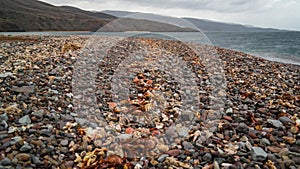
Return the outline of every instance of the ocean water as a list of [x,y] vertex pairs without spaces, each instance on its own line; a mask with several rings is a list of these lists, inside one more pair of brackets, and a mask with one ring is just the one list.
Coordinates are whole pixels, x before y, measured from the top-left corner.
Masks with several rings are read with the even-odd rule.
[[300,32],[294,32],[289,32],[161,32],[157,33],[137,32],[95,32],[97,33],[89,32],[0,32],[0,34],[9,35],[46,35],[55,36],[86,35],[109,36],[122,36],[127,37],[134,36],[153,37],[165,39],[174,39],[187,42],[194,42],[212,45],[244,52],[260,57],[270,60],[275,61],[300,65]]

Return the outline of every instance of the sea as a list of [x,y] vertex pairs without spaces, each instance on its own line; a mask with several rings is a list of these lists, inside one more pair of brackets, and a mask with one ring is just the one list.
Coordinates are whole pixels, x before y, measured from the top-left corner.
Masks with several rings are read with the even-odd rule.
[[170,39],[179,40],[185,42],[193,42],[217,46],[224,48],[235,50],[243,52],[267,59],[268,60],[292,64],[300,65],[300,32],[294,31],[265,32],[140,32],[135,32],[0,32],[0,35],[36,35],[59,36],[84,35],[109,36],[121,36],[126,37],[139,36],[157,38],[166,39]]

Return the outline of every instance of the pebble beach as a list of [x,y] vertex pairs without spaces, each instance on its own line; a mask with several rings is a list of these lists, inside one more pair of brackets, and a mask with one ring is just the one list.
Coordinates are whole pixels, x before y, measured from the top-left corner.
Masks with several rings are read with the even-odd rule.
[[[62,169],[79,168],[132,168],[136,169],[149,168],[224,169],[228,168],[244,169],[248,168],[263,169],[300,169],[300,66],[270,61],[240,52],[216,47],[197,44],[186,45],[178,41],[141,38],[128,38],[120,40],[102,56],[95,55],[96,63],[84,63],[90,67],[75,67],[86,60],[81,58],[90,41],[91,36],[0,36],[0,154],[0,168],[58,168]],[[94,79],[91,89],[80,89],[76,91],[74,83],[86,83],[76,79],[81,76],[85,80]],[[183,68],[170,63],[169,56],[183,60],[189,71],[179,74]],[[135,50],[148,48],[145,57],[138,59],[134,56],[134,63],[129,58]],[[105,43],[111,43],[110,37],[99,37]],[[96,100],[83,95],[89,92],[94,94]],[[189,72],[194,81],[183,79]],[[84,109],[93,102],[92,109]],[[185,115],[185,107],[192,108]],[[150,67],[145,69],[138,65],[145,65]],[[200,102],[193,105],[194,98]],[[191,46],[199,51],[194,53]],[[104,44],[98,44],[97,50]],[[168,59],[158,61],[160,57]],[[85,74],[91,70],[93,74]]]

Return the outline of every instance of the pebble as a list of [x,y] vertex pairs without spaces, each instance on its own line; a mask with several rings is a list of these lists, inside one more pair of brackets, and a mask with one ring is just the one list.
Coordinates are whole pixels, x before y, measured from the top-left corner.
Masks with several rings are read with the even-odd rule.
[[168,157],[170,156],[167,154],[162,154],[161,157],[160,155],[158,159],[156,159],[160,162],[162,162]]
[[62,140],[61,140],[60,144],[63,146],[67,146],[69,142],[67,141],[69,140],[64,139]]
[[[0,104],[0,140],[1,158],[0,165],[15,168],[92,168],[105,166],[125,168],[124,162],[128,163],[129,168],[223,168],[266,168],[267,160],[272,161],[277,168],[299,168],[300,124],[299,117],[293,114],[299,112],[299,66],[271,62],[236,51],[230,51],[219,48],[214,48],[220,55],[221,62],[225,75],[225,81],[220,80],[217,84],[224,84],[225,91],[220,91],[216,88],[218,95],[224,96],[224,105],[219,106],[221,99],[211,94],[216,82],[210,76],[216,66],[207,66],[207,54],[201,54],[198,61],[192,52],[187,52],[179,58],[188,63],[192,71],[199,72],[197,82],[200,92],[195,91],[190,87],[182,89],[174,83],[173,76],[174,72],[178,71],[176,66],[170,65],[172,74],[168,71],[168,64],[163,71],[153,62],[155,69],[144,72],[143,77],[135,78],[134,73],[141,72],[130,64],[119,64],[126,60],[128,49],[141,49],[140,42],[152,45],[166,47],[167,51],[175,55],[185,47],[181,46],[176,46],[177,42],[149,40],[120,41],[120,47],[111,48],[107,58],[96,58],[104,61],[96,68],[101,68],[97,74],[96,87],[98,91],[90,90],[96,94],[98,106],[90,106],[88,102],[93,100],[87,97],[87,102],[80,106],[92,107],[81,115],[76,102],[85,96],[72,90],[72,78],[80,60],[78,56],[79,50],[67,53],[61,51],[62,46],[67,42],[77,41],[81,44],[86,44],[82,37],[47,37],[36,41],[28,42],[1,42],[0,53],[6,53],[15,57],[7,57],[0,68],[1,93]],[[137,106],[128,103],[128,98],[123,102],[112,97],[116,83],[111,86],[111,80],[118,75],[118,71],[127,73],[130,83],[126,83],[126,78],[120,82],[130,88],[130,100],[139,97],[144,97],[144,93],[136,87],[143,87],[134,83],[142,82],[149,87],[160,85],[157,90],[147,90],[158,95],[163,92],[163,101],[167,101],[168,109],[154,108],[148,105],[144,106],[152,113],[147,113]],[[194,97],[199,93],[201,102],[199,107],[192,107],[196,114],[191,113],[187,116],[182,116],[182,120],[188,120],[183,124],[178,120],[177,113],[182,111],[181,90],[188,92],[190,96]],[[218,112],[219,116],[215,125],[206,124],[207,117],[206,113]],[[144,146],[144,142],[140,143],[135,138],[151,139],[149,143],[149,150],[138,152],[132,151]],[[90,158],[103,159],[102,163],[110,161],[116,163],[112,164],[107,163],[96,166],[79,166],[91,164]],[[78,73],[81,77],[91,77],[93,73],[86,75],[80,74],[86,70],[83,66]],[[120,157],[125,151],[122,146],[128,146],[126,152],[127,158]],[[210,47],[199,45],[200,51],[205,51]],[[137,115],[130,114],[131,110],[136,110]],[[141,155],[148,158],[130,158]],[[139,59],[146,64],[144,58],[140,56]],[[140,121],[150,119],[147,124]],[[117,152],[120,156],[112,156]],[[214,106],[209,102],[218,103]],[[215,111],[221,107],[221,112]]]
[[132,134],[121,134],[117,136],[119,139],[124,141],[128,139],[132,138]]
[[1,160],[0,163],[1,165],[5,166],[9,166],[11,164],[11,160],[9,158],[5,158]]
[[237,127],[236,126],[236,131],[242,133],[247,133],[249,129],[247,125],[244,123],[239,123]]
[[187,137],[188,135],[189,129],[187,127],[179,125],[177,125],[176,128],[176,130],[179,136],[183,137]]
[[289,117],[283,116],[279,118],[279,122],[280,121],[284,124],[289,123],[293,123],[293,122]]
[[251,153],[252,157],[255,161],[264,161],[266,159],[268,154],[260,147],[252,147]]
[[24,161],[24,162],[29,160],[30,159],[30,155],[26,153],[20,153],[16,155],[15,158],[20,161]]
[[26,125],[31,123],[31,120],[29,116],[27,115],[23,116],[22,118],[20,118],[18,122],[23,125]]
[[11,76],[13,76],[13,73],[9,72],[4,72],[6,73],[1,73],[0,76],[0,78],[5,78]]
[[269,119],[266,121],[272,125],[272,126],[278,128],[280,128],[284,125],[278,120],[273,120]]
[[20,152],[26,152],[30,150],[31,150],[31,146],[29,144],[25,144],[20,148]]

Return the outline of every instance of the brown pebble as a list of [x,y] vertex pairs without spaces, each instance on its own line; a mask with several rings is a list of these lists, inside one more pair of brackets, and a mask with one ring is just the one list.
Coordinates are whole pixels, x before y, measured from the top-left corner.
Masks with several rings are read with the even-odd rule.
[[267,149],[273,153],[277,153],[280,152],[281,148],[280,147],[272,146],[268,146]]
[[229,116],[223,116],[223,119],[230,121],[234,120]]
[[30,159],[30,155],[26,153],[22,153],[18,154],[14,157],[20,161],[28,161]]
[[171,156],[178,156],[180,154],[180,150],[176,149],[171,150],[165,152],[165,153]]
[[135,130],[133,128],[129,127],[127,129],[126,127],[125,133],[128,134],[132,134]]
[[248,135],[250,137],[253,139],[256,139],[257,137],[257,135],[253,132],[249,132]]

